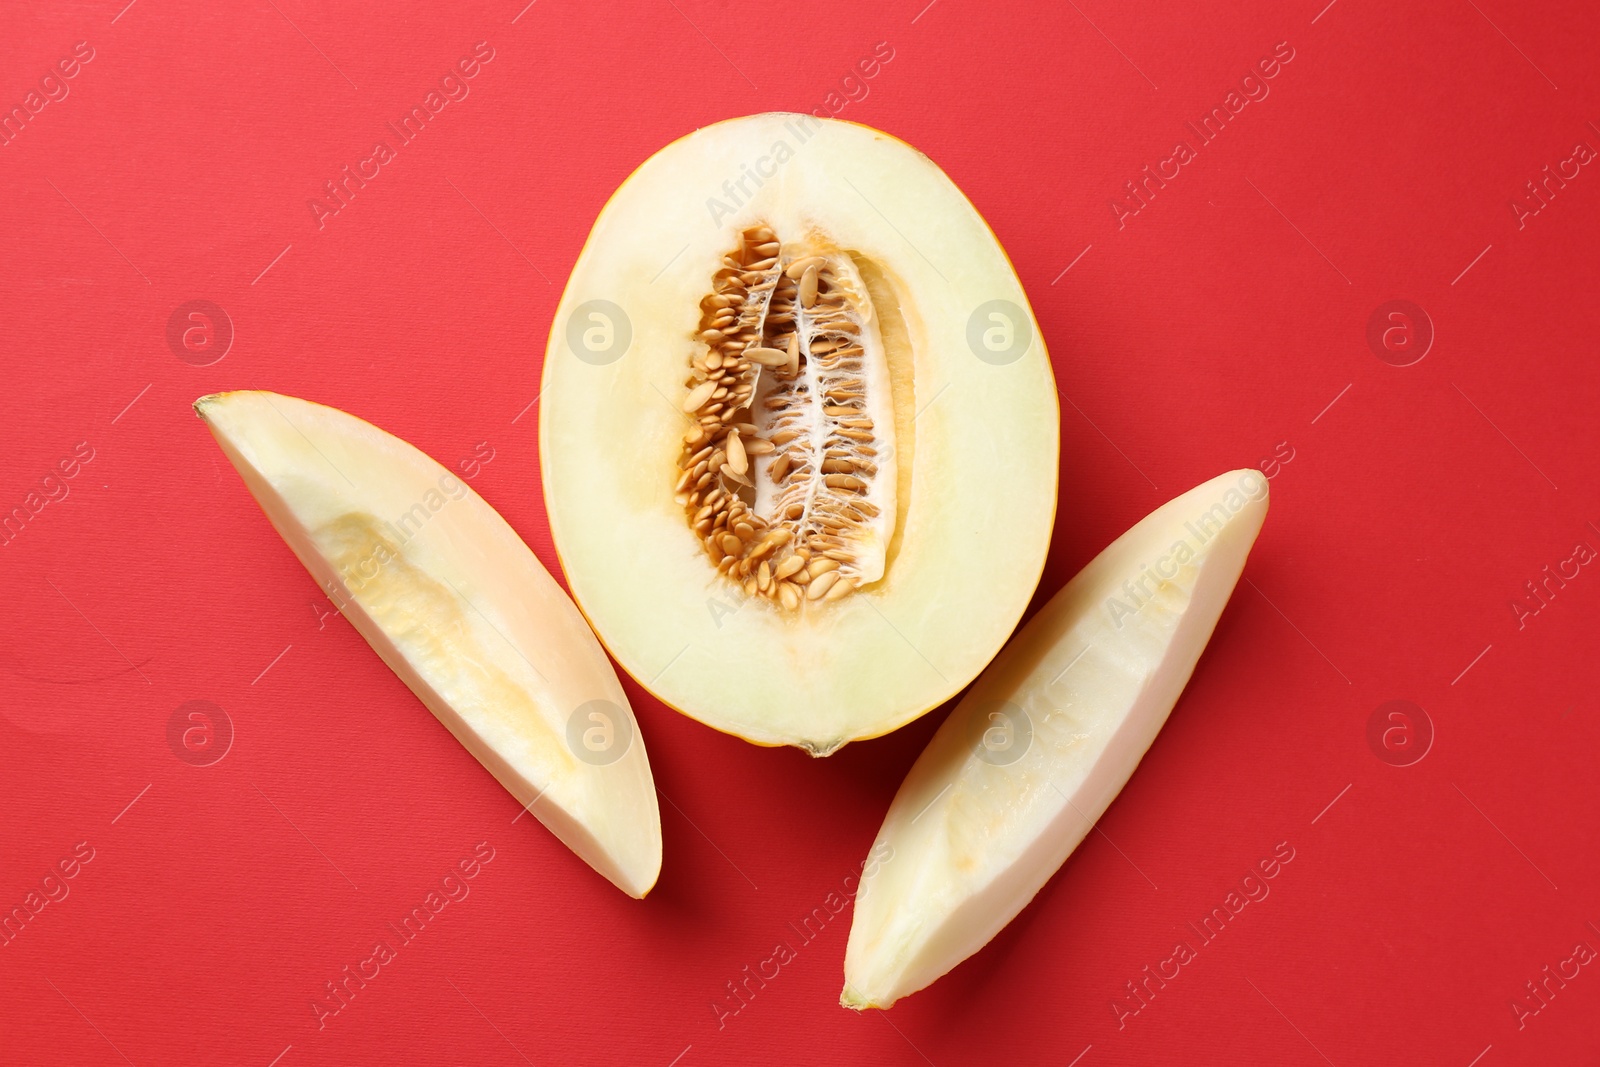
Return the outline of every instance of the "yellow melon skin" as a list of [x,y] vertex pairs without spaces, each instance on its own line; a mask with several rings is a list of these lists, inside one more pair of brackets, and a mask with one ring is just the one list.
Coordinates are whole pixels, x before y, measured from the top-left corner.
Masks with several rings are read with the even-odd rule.
[[[817,755],[893,730],[947,700],[975,677],[1016,626],[1042,571],[1056,507],[1059,412],[1047,354],[1020,283],[991,231],[957,187],[926,157],[889,135],[854,123],[769,113],[723,122],[688,135],[649,158],[602,210],[556,311],[544,363],[540,423],[541,469],[552,534],[574,598],[616,660],[661,701],[704,723],[762,745],[797,745]],[[723,258],[745,228],[758,225],[848,251],[872,290],[893,377],[895,520],[884,576],[837,603],[792,614],[750,597],[714,571],[673,494],[688,418],[681,409],[703,299]]]
[[1108,547],[1051,599],[1010,642],[942,725],[899,788],[872,849],[873,875],[862,880],[847,946],[841,1003],[850,1008],[884,1008],[925,987],[981,948],[1022,910],[1083,839],[1131,776],[1182,692],[1234,588],[1268,509],[1268,482],[1258,470],[1236,470],[1206,482],[1156,510]]
[[343,411],[270,392],[242,391],[202,397],[194,406],[273,524],[313,577],[390,668],[514,797],[588,864],[631,896],[643,898],[658,878],[662,853],[659,813],[645,746],[615,672],[574,605],[502,517],[460,479],[411,445]]

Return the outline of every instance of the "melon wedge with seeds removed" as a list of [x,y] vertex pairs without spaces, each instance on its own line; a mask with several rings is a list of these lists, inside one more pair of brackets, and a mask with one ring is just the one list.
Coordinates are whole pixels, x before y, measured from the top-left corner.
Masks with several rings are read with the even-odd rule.
[[663,851],[657,801],[645,748],[615,672],[578,611],[524,543],[496,511],[451,472],[409,444],[343,411],[271,392],[243,391],[202,397],[194,406],[279,533],[360,634],[463,745],[535,816],[588,864],[631,896],[643,897],[657,880]]
[[603,208],[555,315],[543,370],[539,449],[551,531],[574,597],[618,662],[664,702],[705,723],[763,745],[800,745],[816,755],[892,730],[950,698],[980,672],[1016,625],[1039,579],[1052,528],[1058,475],[1058,407],[1050,365],[1022,288],[996,238],[960,190],[927,158],[894,137],[859,125],[805,115],[763,114],[711,125],[666,147],[642,165]]
[[895,796],[871,854],[890,856],[861,884],[846,952],[843,1005],[881,1008],[925,987],[982,947],[1021,911],[1071,853],[1126,783],[1182,692],[1235,586],[1268,509],[1267,480],[1257,471],[1240,469],[1207,482],[1154,511],[1095,558],[1020,631],[936,732]]

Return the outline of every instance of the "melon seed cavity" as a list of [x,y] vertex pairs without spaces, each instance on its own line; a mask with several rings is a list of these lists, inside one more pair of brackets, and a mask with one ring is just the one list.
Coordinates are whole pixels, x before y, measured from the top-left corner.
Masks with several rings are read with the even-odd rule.
[[785,245],[772,228],[760,225],[746,229],[711,278],[710,292],[704,299],[682,409],[696,424],[684,435],[675,497],[713,566],[751,597],[766,600],[788,612],[837,601],[882,578],[895,517],[894,419],[886,356],[866,286],[849,254],[810,238]]

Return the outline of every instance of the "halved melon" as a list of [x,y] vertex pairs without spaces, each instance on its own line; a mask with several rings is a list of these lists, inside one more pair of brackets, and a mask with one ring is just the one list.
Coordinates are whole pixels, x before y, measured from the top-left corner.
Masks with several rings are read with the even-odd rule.
[[1237,470],[1207,482],[1154,511],[1097,556],[1021,630],[943,723],[895,796],[872,850],[874,874],[862,878],[846,953],[842,1003],[851,1008],[884,1007],[926,986],[982,947],[1021,911],[1072,852],[1126,783],[1180,696],[1235,586],[1267,511],[1268,481],[1256,470]]
[[536,817],[591,866],[633,897],[644,897],[660,873],[662,843],[658,807],[645,747],[614,669],[570,600],[501,516],[456,476],[414,447],[343,411],[269,392],[234,392],[202,397],[194,406],[279,533],[360,634],[463,745]]
[[1053,522],[1058,468],[1058,406],[1049,361],[1020,284],[991,232],[966,198],[932,162],[900,141],[867,127],[805,115],[765,114],[719,123],[675,142],[643,164],[603,209],[558,306],[544,365],[539,445],[550,527],[574,597],[618,662],[659,698],[702,722],[764,745],[799,745],[816,754],[892,730],[944,701],[975,677],[1012,631],[1039,579]]

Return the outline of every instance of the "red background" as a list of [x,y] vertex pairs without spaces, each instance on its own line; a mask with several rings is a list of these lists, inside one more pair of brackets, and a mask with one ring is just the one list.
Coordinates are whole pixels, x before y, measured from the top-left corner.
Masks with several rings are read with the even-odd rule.
[[[95,456],[1,551],[0,908],[17,906],[81,840],[95,856],[0,954],[0,1061],[7,1063],[937,1064],[1540,1064],[1588,1062],[1600,1042],[1600,974],[1586,967],[1520,1027],[1511,1000],[1582,941],[1600,949],[1595,625],[1600,579],[1585,568],[1520,625],[1511,601],[1582,542],[1600,549],[1595,412],[1600,167],[1587,166],[1521,227],[1511,199],[1582,141],[1600,149],[1600,76],[1593,5],[1467,0],[1190,4],[811,3],[802,7],[690,0],[635,4],[152,0],[12,3],[0,28],[0,104],[17,105],[80,39],[95,55],[0,153],[5,387],[0,511],[20,506],[80,440]],[[617,893],[530,820],[325,605],[188,408],[193,397],[225,388],[268,388],[347,408],[452,463],[487,441],[495,456],[473,482],[558,574],[540,493],[536,439],[540,361],[561,286],[608,194],[651,152],[697,126],[741,113],[838,107],[842,79],[883,40],[894,55],[840,112],[922,148],[972,197],[1013,258],[1048,341],[1063,397],[1060,511],[1041,598],[1157,504],[1215,473],[1279,455],[1270,518],[1232,603],[1170,724],[1100,826],[1024,914],[975,959],[886,1014],[839,1009],[846,912],[720,1029],[712,1002],[858,867],[896,786],[943,713],[821,761],[744,744],[670,712],[627,681],[661,792],[666,864],[644,903]],[[320,230],[307,204],[482,39],[495,50],[469,89]],[[484,840],[496,857],[433,924],[319,1032],[312,1001]],[[1255,101],[1120,230],[1110,202],[1282,40],[1295,54]],[[1212,945],[1119,1030],[1111,1003],[1282,841],[1296,857]],[[205,768],[174,758],[166,723],[190,699],[220,704],[237,732],[226,758]],[[1396,368],[1368,348],[1367,320],[1391,298],[1423,307],[1437,335],[1421,362]],[[1421,762],[1395,767],[1367,742],[1368,718],[1390,699],[1419,704],[1437,735]],[[195,367],[166,343],[168,317],[195,298],[219,304],[235,334],[221,361]]]

